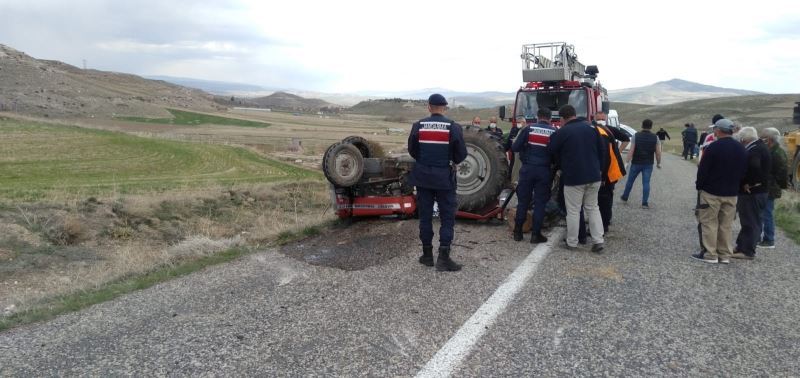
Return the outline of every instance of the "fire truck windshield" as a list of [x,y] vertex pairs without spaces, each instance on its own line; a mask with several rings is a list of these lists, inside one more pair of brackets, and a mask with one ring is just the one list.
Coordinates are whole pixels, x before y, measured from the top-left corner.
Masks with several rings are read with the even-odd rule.
[[516,105],[516,116],[523,116],[528,119],[536,119],[536,113],[540,107],[547,107],[553,112],[553,116],[557,118],[558,109],[564,105],[569,104],[576,108],[577,116],[588,118],[588,110],[587,96],[585,91],[581,89],[563,89],[561,90],[539,91],[523,91],[518,94]]

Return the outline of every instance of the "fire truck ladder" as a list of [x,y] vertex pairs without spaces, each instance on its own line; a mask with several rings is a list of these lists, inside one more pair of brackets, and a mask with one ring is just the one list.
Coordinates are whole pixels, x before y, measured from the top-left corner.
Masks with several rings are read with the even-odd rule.
[[587,67],[578,61],[574,46],[563,42],[528,44],[522,46],[522,52],[521,57],[522,61],[523,81],[528,82],[539,82],[573,80],[589,77],[593,79],[597,72],[587,72]]

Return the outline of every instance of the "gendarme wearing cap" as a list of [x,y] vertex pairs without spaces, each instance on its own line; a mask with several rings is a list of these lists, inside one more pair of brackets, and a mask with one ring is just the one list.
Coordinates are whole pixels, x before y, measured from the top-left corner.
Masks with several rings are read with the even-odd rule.
[[440,94],[432,94],[431,96],[430,94],[428,101],[429,105],[438,106],[444,106],[448,105],[448,103],[445,98],[445,97]]

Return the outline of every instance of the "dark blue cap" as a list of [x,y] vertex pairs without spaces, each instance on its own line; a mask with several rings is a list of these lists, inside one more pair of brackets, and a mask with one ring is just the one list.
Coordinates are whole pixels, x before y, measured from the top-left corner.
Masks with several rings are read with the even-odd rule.
[[430,105],[439,106],[444,106],[448,105],[448,103],[445,98],[445,97],[440,94],[433,94],[429,97],[428,102]]

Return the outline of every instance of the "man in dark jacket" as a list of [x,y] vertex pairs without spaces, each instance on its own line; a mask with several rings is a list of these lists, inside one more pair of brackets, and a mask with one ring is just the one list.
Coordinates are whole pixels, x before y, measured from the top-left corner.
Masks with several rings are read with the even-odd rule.
[[737,206],[741,227],[736,242],[736,247],[732,258],[751,260],[755,257],[757,244],[761,239],[762,224],[761,215],[766,205],[768,194],[768,187],[770,172],[770,153],[765,143],[758,138],[757,131],[752,127],[744,127],[739,131],[738,135],[747,152],[747,166],[744,177],[740,185]]
[[428,100],[431,116],[414,123],[408,139],[408,149],[410,154],[416,161],[408,180],[409,184],[416,186],[419,218],[419,236],[423,246],[423,255],[418,259],[423,265],[434,266],[432,251],[433,230],[432,225],[432,217],[434,201],[438,202],[441,224],[439,235],[440,243],[436,265],[437,271],[458,271],[462,267],[450,259],[450,248],[454,233],[455,214],[458,206],[456,192],[457,185],[454,167],[465,159],[467,154],[461,126],[444,116],[447,102],[441,94],[432,94]]
[[516,159],[515,153],[512,150],[512,144],[516,139],[521,129],[527,126],[527,119],[521,115],[516,117],[515,122],[512,121],[512,126],[510,130],[504,145],[507,156],[509,163],[509,177],[513,182],[514,176],[514,167]]
[[727,119],[719,119],[715,125],[713,130],[716,141],[707,147],[698,165],[696,184],[699,195],[696,213],[699,226],[703,249],[691,257],[707,263],[729,263],[733,251],[731,239],[732,235],[732,224],[736,213],[737,195],[741,180],[744,176],[747,158],[744,147],[732,137],[734,126],[733,122]]
[[486,129],[486,131],[490,132],[491,134],[496,136],[502,140],[503,136],[503,132],[501,128],[497,126],[497,118],[493,116],[489,118],[489,123]]
[[565,105],[558,111],[564,125],[550,136],[550,150],[554,157],[559,163],[562,171],[561,178],[564,184],[564,193],[567,211],[567,248],[572,249],[577,248],[579,231],[579,217],[581,206],[589,222],[590,233],[593,239],[592,251],[596,253],[602,253],[604,246],[602,219],[598,208],[597,197],[602,178],[602,165],[607,153],[605,146],[605,142],[596,129],[587,122],[576,118],[576,109],[570,105]]
[[556,129],[550,125],[551,113],[550,108],[542,107],[537,111],[537,123],[521,129],[512,146],[512,151],[518,153],[522,164],[519,176],[519,182],[517,187],[518,203],[513,234],[514,241],[522,241],[522,230],[533,196],[534,210],[533,208],[531,243],[542,243],[547,242],[547,238],[541,234],[541,230],[544,217],[546,204],[550,197],[551,192],[550,188],[552,183],[551,170],[552,159],[548,147],[551,135]]
[[775,227],[773,213],[775,200],[781,197],[782,189],[786,189],[788,186],[787,158],[786,153],[780,145],[780,141],[781,135],[780,131],[774,128],[767,128],[762,131],[762,139],[765,140],[770,152],[771,159],[770,166],[770,173],[768,187],[768,196],[765,208],[762,213],[763,228],[761,241],[758,245],[759,248],[774,248],[774,237]]
[[660,128],[658,132],[656,134],[660,142],[664,144],[665,140],[671,140],[671,138],[668,133],[664,128]]
[[683,143],[684,148],[683,149],[682,156],[686,161],[687,156],[691,159],[695,158],[694,157],[696,145],[697,145],[698,137],[697,131],[693,124],[687,123],[684,130],[682,131]]

